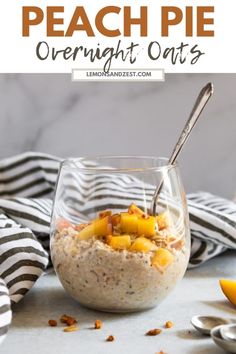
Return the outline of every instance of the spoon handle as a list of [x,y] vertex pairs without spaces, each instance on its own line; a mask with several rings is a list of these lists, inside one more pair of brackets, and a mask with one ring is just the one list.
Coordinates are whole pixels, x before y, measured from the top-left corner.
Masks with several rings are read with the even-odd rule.
[[[213,83],[208,83],[200,92],[197,98],[193,108],[187,121],[175,146],[171,156],[168,161],[170,165],[173,165],[181,151],[190,134],[202,112],[208,101],[213,93]],[[154,193],[150,208],[151,215],[156,215],[156,211],[157,201],[163,185],[163,179],[157,187]]]

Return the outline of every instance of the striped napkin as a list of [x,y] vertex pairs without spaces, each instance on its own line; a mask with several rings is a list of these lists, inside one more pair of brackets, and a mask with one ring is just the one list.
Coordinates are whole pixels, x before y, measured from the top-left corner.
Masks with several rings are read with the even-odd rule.
[[[58,171],[61,159],[53,156],[39,153],[25,153],[12,158],[3,159],[0,163],[0,343],[8,331],[11,320],[11,304],[17,303],[32,287],[41,274],[50,266],[49,255],[49,236],[50,218],[52,207],[52,199]],[[187,195],[192,241],[191,256],[189,264],[189,268],[195,267],[228,249],[236,249],[236,206],[234,202],[223,199],[204,192]],[[97,203],[102,203],[99,197]],[[101,205],[105,210],[107,205]],[[103,188],[99,188],[101,194]]]

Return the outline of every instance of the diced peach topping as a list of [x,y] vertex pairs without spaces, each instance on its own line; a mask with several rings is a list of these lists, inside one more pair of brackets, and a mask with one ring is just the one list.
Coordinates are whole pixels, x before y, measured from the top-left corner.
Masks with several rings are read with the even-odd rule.
[[158,225],[158,229],[160,230],[164,230],[162,229],[168,228],[169,224],[169,220],[167,214],[168,213],[162,213],[158,215],[157,214],[156,218]]
[[142,218],[138,219],[138,235],[142,236],[150,237],[154,236],[156,231],[155,232],[156,219],[154,216],[150,216],[147,218]]
[[138,218],[136,215],[132,215],[128,213],[121,213],[121,218],[120,222],[121,226],[121,229],[123,233],[129,233],[133,234],[137,233],[138,225]]
[[127,212],[112,214],[112,211],[108,210],[101,211],[96,219],[87,224],[74,225],[65,219],[59,219],[57,222],[57,232],[67,228],[72,228],[76,231],[72,234],[80,240],[87,240],[93,237],[100,237],[102,241],[106,243],[115,250],[127,250],[137,252],[147,252],[156,251],[152,259],[152,265],[157,267],[160,271],[164,269],[173,262],[174,257],[171,252],[171,249],[180,250],[184,245],[184,240],[177,239],[177,235],[171,234],[170,225],[170,219],[167,212],[163,212],[157,216],[150,216],[147,214],[134,204],[131,204]]
[[147,214],[144,213],[144,212],[133,203],[132,203],[129,208],[128,211],[129,214],[134,214],[140,217],[141,217]]
[[81,231],[79,232],[78,237],[78,238],[82,240],[86,240],[94,236],[104,236],[108,235],[112,233],[112,229],[111,218],[110,216],[107,216],[101,219],[97,219],[90,224]]
[[157,247],[153,242],[148,239],[144,237],[137,237],[139,238],[135,239],[131,246],[129,250],[139,252],[143,252],[145,253],[150,251],[158,249],[157,248]]
[[107,237],[107,241],[108,245],[112,247],[113,249],[120,250],[125,249],[129,249],[131,245],[131,239],[129,235],[123,235],[121,236],[109,236]]
[[163,248],[159,248],[155,253],[151,261],[152,265],[157,267],[159,270],[163,270],[166,268],[173,262],[174,258],[170,251],[167,251],[169,250]]

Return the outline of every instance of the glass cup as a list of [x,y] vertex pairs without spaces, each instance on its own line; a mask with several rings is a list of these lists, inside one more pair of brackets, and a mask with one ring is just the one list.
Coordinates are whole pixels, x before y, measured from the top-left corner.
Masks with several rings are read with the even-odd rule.
[[[152,157],[128,157],[102,157],[69,159],[62,162],[58,178],[53,208],[51,227],[51,239],[50,243],[52,260],[56,272],[65,290],[82,305],[99,310],[113,312],[131,312],[150,308],[155,306],[165,298],[182,278],[186,270],[190,252],[190,233],[186,199],[177,164],[169,165],[168,159]],[[150,215],[149,209],[155,188],[162,183],[161,193],[157,201],[156,216]]]

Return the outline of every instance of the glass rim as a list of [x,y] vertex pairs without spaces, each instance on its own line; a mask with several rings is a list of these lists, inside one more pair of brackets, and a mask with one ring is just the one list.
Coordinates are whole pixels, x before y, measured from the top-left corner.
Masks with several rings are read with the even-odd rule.
[[[61,168],[67,168],[80,170],[80,171],[93,173],[100,172],[116,173],[117,172],[147,172],[151,171],[160,172],[167,171],[174,168],[178,167],[178,162],[176,161],[172,164],[169,163],[169,158],[165,157],[150,156],[134,155],[93,155],[91,156],[85,156],[76,158],[72,157],[73,158],[67,158],[61,161]],[[166,164],[159,166],[154,166],[133,168],[123,167],[117,167],[111,168],[96,166],[77,166],[76,163],[85,161],[89,162],[101,160],[109,160],[107,159],[114,160],[123,160],[127,159],[142,160],[152,160],[162,162]]]

